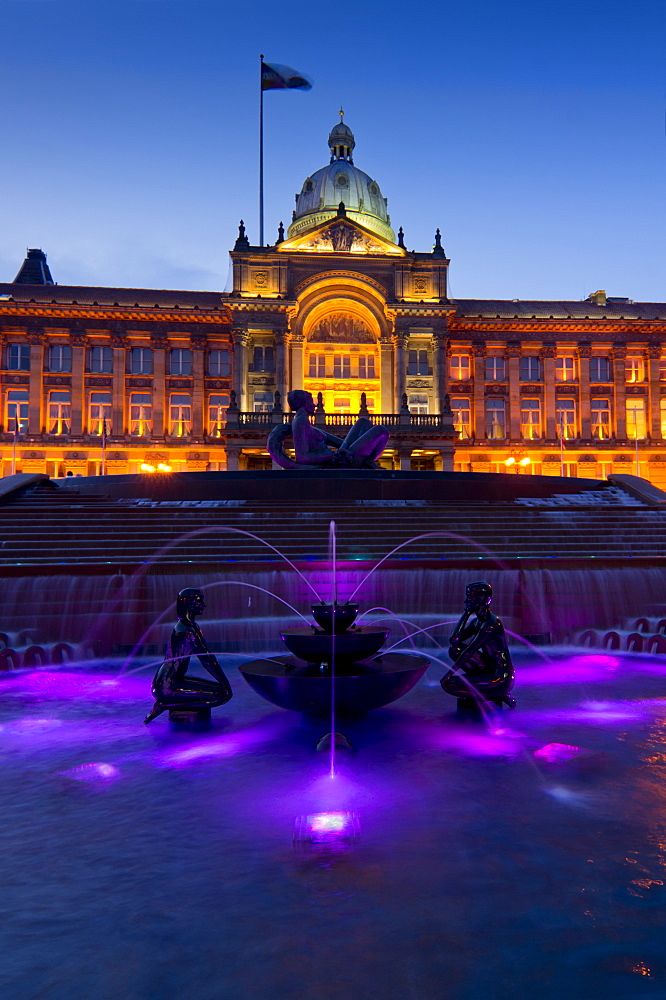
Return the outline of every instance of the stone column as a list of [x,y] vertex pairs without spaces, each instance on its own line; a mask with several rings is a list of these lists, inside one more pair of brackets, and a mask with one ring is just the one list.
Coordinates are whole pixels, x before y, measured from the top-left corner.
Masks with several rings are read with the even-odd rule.
[[520,362],[521,348],[519,343],[512,343],[507,346],[508,370],[509,418],[509,431],[508,436],[511,441],[519,441],[521,437],[521,419],[520,380]]
[[661,397],[660,368],[661,346],[657,343],[650,343],[648,347],[648,380],[649,398],[648,402],[649,412],[647,416],[647,431],[651,440],[661,440],[661,425],[660,402]]
[[591,343],[587,342],[580,342],[578,346],[578,362],[579,370],[578,374],[579,388],[580,426],[580,438],[587,441],[592,440],[591,429],[590,376]]
[[227,471],[238,471],[239,465],[240,448],[227,445],[226,450],[227,466],[226,464]]
[[486,347],[485,343],[481,341],[475,341],[472,348],[474,371],[473,403],[474,411],[474,434],[476,441],[486,439],[485,396],[485,369]]
[[627,438],[626,417],[626,376],[625,372],[626,354],[626,345],[620,341],[613,344],[612,355],[614,390],[615,418],[615,436],[619,439],[623,440]]
[[199,335],[192,335],[190,342],[190,348],[192,352],[193,360],[192,418],[192,438],[197,439],[203,439],[205,420],[204,377],[204,362],[206,346],[206,337]]
[[402,446],[397,449],[398,469],[401,471],[410,471],[411,467],[411,448]]
[[71,419],[71,436],[81,436],[88,424],[84,379],[87,339],[84,333],[72,332],[69,338],[69,342],[72,348]]
[[168,402],[166,391],[166,355],[169,348],[169,339],[163,335],[158,335],[151,338],[151,345],[153,352],[153,398],[152,421],[153,426],[152,433],[152,438],[163,438],[166,432],[166,423]]
[[43,329],[28,332],[28,340],[30,344],[30,374],[29,397],[29,414],[28,431],[30,435],[40,435],[47,422],[47,415],[43,409],[43,371],[44,337]]
[[394,396],[396,409],[399,409],[403,395],[406,391],[407,365],[407,346],[409,339],[409,333],[405,331],[399,331],[394,334],[395,356],[395,364],[394,375],[395,379],[394,390]]
[[293,390],[303,388],[304,372],[304,350],[305,338],[302,333],[292,333],[290,339],[290,388]]
[[288,381],[288,364],[289,334],[286,328],[277,328],[274,330],[275,346],[275,368],[276,388],[280,395],[283,408],[286,408],[286,397],[289,390]]
[[113,379],[112,402],[112,424],[111,435],[116,436],[124,436],[129,430],[129,401],[125,402],[125,385],[127,350],[127,338],[122,334],[111,334],[111,341],[113,352]]
[[441,331],[433,333],[433,350],[435,393],[436,397],[435,402],[436,412],[441,413],[444,406],[445,395],[449,391],[448,384],[448,357],[449,353],[448,349],[449,343],[446,331]]
[[244,411],[248,410],[247,391],[247,375],[248,367],[247,350],[250,340],[247,328],[243,327],[234,327],[231,332],[231,336],[233,347],[233,378],[234,386],[237,396],[237,402],[239,410]]
[[380,367],[381,389],[381,412],[385,414],[397,413],[401,402],[394,399],[393,369],[394,365],[394,357],[393,338],[389,335],[383,335],[380,340]]
[[557,440],[559,433],[556,424],[555,379],[555,362],[556,348],[555,344],[544,344],[540,354],[543,366],[544,406],[545,439],[549,441]]

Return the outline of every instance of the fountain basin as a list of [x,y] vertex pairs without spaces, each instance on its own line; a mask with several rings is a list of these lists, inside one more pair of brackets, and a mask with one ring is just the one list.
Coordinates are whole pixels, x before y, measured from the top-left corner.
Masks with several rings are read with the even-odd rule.
[[241,665],[239,671],[252,689],[263,698],[276,706],[290,710],[319,715],[330,715],[333,695],[335,715],[359,715],[391,703],[404,695],[414,687],[424,674],[430,661],[421,655],[391,653],[347,665],[337,662],[334,675],[329,671],[321,672],[319,668],[294,657],[281,656],[254,660]]
[[293,655],[310,663],[330,663],[334,658],[337,663],[362,661],[374,655],[381,648],[389,633],[388,629],[375,626],[365,626],[360,628],[334,635],[314,630],[312,627],[299,627],[282,630],[279,636]]

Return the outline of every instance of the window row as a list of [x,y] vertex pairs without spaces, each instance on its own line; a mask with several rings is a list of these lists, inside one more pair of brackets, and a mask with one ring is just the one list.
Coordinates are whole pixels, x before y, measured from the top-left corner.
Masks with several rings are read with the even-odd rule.
[[[66,373],[72,371],[72,348],[67,343],[47,346],[44,361],[44,371]],[[87,349],[86,364],[86,371],[90,373],[111,374],[113,370],[113,348],[105,346],[94,346]],[[131,374],[153,374],[153,352],[151,348],[135,347],[128,350],[127,355],[126,371]],[[5,347],[5,370],[14,371],[30,371],[30,346],[23,344],[10,344]],[[208,351],[206,359],[206,373],[213,377],[228,377],[231,373],[231,352],[222,348]],[[190,349],[175,348],[168,351],[167,374],[174,376],[190,376],[192,372],[192,353]]]
[[[580,360],[574,355],[562,354],[555,357],[555,381],[560,382],[577,382]],[[591,383],[608,383],[613,381],[613,372],[611,358],[604,356],[594,356],[589,359],[589,379]],[[647,376],[646,362],[642,355],[628,355],[625,360],[625,381],[629,384],[644,382]],[[490,355],[485,358],[485,380],[503,382],[508,378],[507,359],[502,355]],[[455,381],[468,381],[473,375],[471,355],[457,354],[450,357],[450,378]],[[536,356],[520,357],[519,375],[520,381],[541,381],[543,377],[543,368],[542,359]],[[666,357],[660,360],[660,381],[666,381]]]
[[[544,437],[544,425],[541,399],[522,398],[520,411],[521,437],[525,440],[537,440]],[[555,414],[556,436],[571,440],[579,436],[579,421],[576,401],[572,399],[557,399]],[[507,438],[507,402],[503,399],[487,399],[485,406],[485,438],[492,440]],[[611,401],[607,398],[592,398],[590,404],[591,432],[593,438],[601,440],[610,439],[612,430],[611,415]],[[645,400],[636,398],[626,400],[626,433],[628,438],[642,440],[647,435],[647,420]],[[471,398],[451,397],[451,403],[455,426],[461,439],[469,439],[474,435]],[[666,440],[666,399],[661,399],[660,404],[662,438]]]
[[[70,390],[55,390],[48,393],[46,428],[48,434],[65,435],[70,434],[72,406]],[[190,393],[176,393],[169,396],[167,410],[167,434],[176,437],[185,437],[192,433],[192,398]],[[147,437],[153,433],[153,394],[137,392],[129,395],[129,432],[132,436]],[[87,433],[101,436],[106,426],[107,433],[111,431],[112,409],[112,397],[109,391],[92,391],[88,397]],[[8,433],[28,433],[29,401],[28,389],[9,389],[6,394],[5,425]],[[225,393],[209,395],[207,411],[208,420],[207,431],[210,436],[219,436],[226,422],[226,411],[229,405],[229,395]]]
[[308,378],[335,378],[346,379],[350,378],[373,379],[377,377],[376,371],[375,358],[374,354],[310,354],[308,358]]

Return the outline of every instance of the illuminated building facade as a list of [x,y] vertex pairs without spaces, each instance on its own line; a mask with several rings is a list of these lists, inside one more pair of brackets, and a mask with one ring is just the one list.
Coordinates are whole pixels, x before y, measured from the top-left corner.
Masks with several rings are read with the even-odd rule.
[[396,468],[547,473],[598,478],[617,472],[638,472],[658,485],[666,485],[666,303],[637,303],[596,292],[583,302],[452,300],[447,296],[448,261],[437,230],[431,253],[408,251],[401,229],[396,236],[378,183],[353,164],[354,135],[342,120],[329,135],[330,163],[304,179],[287,232],[281,223],[274,246],[252,246],[242,224],[232,253],[234,287],[228,292],[183,292],[54,285],[43,251],[31,250],[14,282],[0,285],[0,327],[2,342],[0,451],[3,471],[83,472],[134,472],[165,465],[178,471],[271,467],[264,443],[271,425],[285,419],[287,391],[304,386],[320,401],[315,420],[339,436],[360,411],[389,425],[392,435],[383,461]]

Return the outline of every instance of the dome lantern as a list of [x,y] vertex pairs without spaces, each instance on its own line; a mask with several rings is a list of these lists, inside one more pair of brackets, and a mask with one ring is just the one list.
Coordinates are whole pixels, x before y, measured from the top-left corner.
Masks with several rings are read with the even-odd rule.
[[353,133],[349,127],[344,123],[344,112],[342,107],[339,112],[340,118],[340,122],[334,126],[329,135],[328,144],[331,151],[331,157],[330,162],[332,163],[336,160],[344,160],[353,164],[352,152],[355,146],[355,141]]

